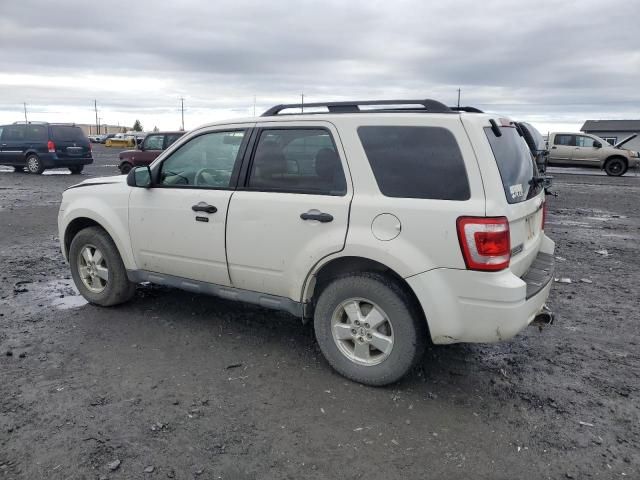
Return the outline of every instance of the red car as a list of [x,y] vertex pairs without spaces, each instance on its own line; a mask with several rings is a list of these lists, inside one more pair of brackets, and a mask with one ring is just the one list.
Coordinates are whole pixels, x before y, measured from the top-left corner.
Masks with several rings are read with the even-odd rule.
[[120,163],[118,167],[122,174],[126,174],[135,166],[149,165],[157,157],[167,148],[184,134],[186,133],[182,131],[173,131],[169,132],[157,132],[148,134],[135,150],[130,150],[122,151],[119,155]]

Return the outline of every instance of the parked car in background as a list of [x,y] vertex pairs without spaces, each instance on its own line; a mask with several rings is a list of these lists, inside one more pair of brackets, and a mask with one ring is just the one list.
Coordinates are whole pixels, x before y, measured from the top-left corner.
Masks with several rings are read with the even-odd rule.
[[556,166],[573,166],[594,167],[602,169],[610,176],[621,176],[630,168],[637,168],[640,164],[639,152],[622,149],[623,145],[637,136],[637,134],[633,134],[612,146],[605,140],[592,134],[565,132],[554,132],[549,135],[548,143],[549,155],[549,165]]
[[88,137],[91,143],[100,143],[101,140],[103,135],[88,135]]
[[81,128],[73,124],[61,124],[41,122],[17,122],[13,124],[0,126],[0,165],[12,165],[17,173],[26,170],[30,173],[40,174],[46,169],[68,167],[72,174],[78,174],[82,172],[84,166],[93,162],[91,147],[91,143]]
[[108,133],[110,134],[105,134],[101,136],[100,141],[101,144],[105,144],[107,140],[114,138],[117,135],[113,133]]
[[137,145],[136,137],[134,135],[119,133],[120,134],[115,134],[115,136],[106,140],[105,145],[107,147],[133,147]]
[[[545,193],[528,147],[511,121],[489,114],[458,112],[435,100],[383,100],[366,102],[339,102],[304,105],[318,114],[287,114],[301,105],[280,105],[251,120],[207,124],[186,134],[148,166],[135,167],[128,175],[90,179],[64,191],[58,218],[60,244],[78,290],[91,303],[107,307],[133,299],[138,282],[151,282],[288,311],[302,318],[313,319],[316,338],[324,356],[337,372],[355,381],[380,386],[397,381],[420,360],[429,339],[438,345],[462,342],[496,342],[509,339],[533,321],[549,317],[544,308],[553,281],[554,243],[544,232]],[[150,136],[144,141],[161,143]]]
[[125,150],[119,154],[120,163],[118,167],[122,174],[128,173],[133,166],[149,165],[161,152],[167,148],[183,135],[186,132],[180,131],[172,131],[170,132],[159,132],[147,134],[147,135],[137,149],[133,150]]
[[541,133],[529,123],[525,122],[517,122],[517,126],[519,127],[526,142],[534,158],[536,164],[540,173],[545,173],[547,166],[549,153],[547,149],[546,143]]

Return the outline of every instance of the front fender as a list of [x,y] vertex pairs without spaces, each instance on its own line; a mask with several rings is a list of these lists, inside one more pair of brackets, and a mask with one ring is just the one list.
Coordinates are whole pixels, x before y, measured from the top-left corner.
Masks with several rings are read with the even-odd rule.
[[[88,219],[98,224],[110,235],[117,247],[126,269],[137,269],[131,245],[128,227],[128,195],[108,195],[93,196],[82,194],[74,194],[70,191],[64,194],[74,198],[63,199],[58,219],[59,236],[63,254],[68,261],[65,243],[65,239],[69,225],[75,220],[81,218]],[[108,188],[93,187],[93,188],[103,190]]]

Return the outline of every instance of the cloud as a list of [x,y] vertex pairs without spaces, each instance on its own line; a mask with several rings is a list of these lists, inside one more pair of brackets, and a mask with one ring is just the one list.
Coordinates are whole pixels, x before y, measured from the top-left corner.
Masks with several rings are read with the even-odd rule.
[[453,104],[459,86],[464,103],[543,123],[581,123],[586,118],[617,118],[638,116],[640,109],[640,52],[637,48],[637,21],[640,5],[620,0],[610,1],[605,9],[596,1],[566,2],[453,1],[438,4],[416,1],[322,1],[308,0],[269,2],[234,1],[162,3],[145,0],[90,5],[82,1],[51,2],[26,0],[5,3],[0,21],[0,47],[4,68],[0,73],[0,121],[9,121],[20,115],[23,100],[33,114],[68,121],[91,122],[93,98],[97,99],[105,122],[130,124],[137,117],[146,124],[175,129],[180,96],[186,99],[188,127],[210,119],[252,114],[254,94],[260,111],[274,103],[297,101],[302,90],[310,101],[351,98],[434,98]]

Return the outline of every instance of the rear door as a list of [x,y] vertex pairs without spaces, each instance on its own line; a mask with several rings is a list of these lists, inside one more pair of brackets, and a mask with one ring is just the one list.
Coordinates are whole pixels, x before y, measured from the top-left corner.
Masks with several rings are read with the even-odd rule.
[[[506,209],[502,207],[498,208],[496,213],[501,215],[505,213],[509,222],[511,251],[511,259],[510,268],[516,275],[521,276],[528,270],[538,253],[543,235],[542,227],[543,213],[544,191],[542,185],[534,180],[537,173],[531,154],[524,140],[514,127],[508,126],[497,127],[501,130],[501,136],[496,136],[491,127],[485,127],[484,131],[489,143],[498,168],[506,201]],[[488,204],[494,204],[488,199],[497,195],[495,191],[487,190]],[[490,217],[493,212],[487,212]]]
[[65,159],[86,158],[91,157],[91,146],[88,138],[84,133],[81,128],[69,125],[50,125],[51,138],[55,145],[55,152],[59,159]]
[[335,127],[328,122],[268,122],[258,126],[251,150],[250,162],[242,168],[246,170],[244,185],[235,192],[230,203],[227,227],[227,256],[231,281],[234,287],[300,300],[301,286],[311,268],[322,258],[343,248],[347,231],[350,203],[352,194],[345,157]]
[[549,152],[550,152],[549,159],[549,164],[569,164],[571,160],[575,146],[575,135],[569,134],[555,134],[553,141],[553,145],[550,145]]
[[8,125],[3,127],[2,134],[0,138],[0,147],[1,163],[12,165],[25,165],[25,153],[27,148],[25,135],[26,133],[26,129],[25,125]]

